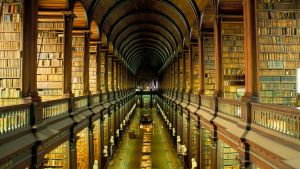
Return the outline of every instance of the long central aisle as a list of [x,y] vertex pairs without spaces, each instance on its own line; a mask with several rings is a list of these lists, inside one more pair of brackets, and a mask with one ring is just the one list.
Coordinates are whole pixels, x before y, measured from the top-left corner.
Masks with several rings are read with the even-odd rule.
[[[141,163],[143,135],[142,129],[139,129],[139,125],[140,115],[141,110],[138,107],[137,113],[134,117],[131,123],[122,140],[119,144],[119,146],[109,164],[108,169],[139,169]],[[151,147],[152,169],[183,169],[182,165],[177,156],[176,152],[172,146],[167,131],[164,127],[163,123],[157,114],[155,109],[151,109],[154,123],[154,126],[152,130],[151,141]],[[134,140],[129,138],[129,130],[134,130],[137,136]]]

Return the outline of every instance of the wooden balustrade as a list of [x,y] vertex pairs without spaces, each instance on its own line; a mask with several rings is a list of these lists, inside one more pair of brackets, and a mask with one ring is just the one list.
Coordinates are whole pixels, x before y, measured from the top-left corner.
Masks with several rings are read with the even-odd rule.
[[280,132],[293,137],[300,138],[300,110],[280,105],[280,106],[276,105],[272,105],[257,103],[251,103],[251,122],[258,125]]
[[41,103],[43,114],[43,119],[47,119],[66,113],[68,113],[69,109],[69,99],[66,98],[66,99],[53,100],[44,102]]
[[75,103],[74,107],[76,111],[78,109],[81,108],[88,106],[88,96],[82,96],[74,98]]
[[96,95],[91,95],[91,104],[92,106],[96,105],[100,103],[100,95],[98,94],[94,94]]
[[209,109],[213,110],[214,109],[213,107],[214,103],[213,105],[214,100],[213,97],[204,95],[201,95],[201,106],[202,106]]
[[241,118],[241,103],[242,103],[241,101],[232,99],[218,98],[218,112],[220,112],[234,117]]
[[30,125],[30,114],[31,104],[20,104],[22,105],[17,105],[5,107],[0,107],[0,133],[1,135],[26,127]]

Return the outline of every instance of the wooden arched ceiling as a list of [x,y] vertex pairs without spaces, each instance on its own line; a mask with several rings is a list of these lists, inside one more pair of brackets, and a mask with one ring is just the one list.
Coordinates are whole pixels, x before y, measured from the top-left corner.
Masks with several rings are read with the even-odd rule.
[[75,16],[73,24],[74,29],[75,28],[87,28],[88,26],[88,20],[86,10],[83,5],[80,1],[76,1],[75,5],[74,6],[73,12]]
[[[199,22],[199,10],[194,0],[175,0],[171,1],[163,0],[125,0],[121,1],[102,0],[92,3],[94,6],[89,11],[98,23],[101,29],[107,36],[108,41],[113,43],[114,49],[114,53],[118,53],[118,56],[124,59],[134,71],[138,70],[140,66],[147,63],[157,71],[165,64],[167,59],[174,57],[174,53],[176,53],[183,48],[183,43],[188,44],[189,42],[189,34],[191,27],[195,22]],[[149,61],[146,62],[142,59],[146,59]]]
[[91,40],[100,40],[100,34],[97,22],[94,20],[91,22],[90,28],[91,34]]

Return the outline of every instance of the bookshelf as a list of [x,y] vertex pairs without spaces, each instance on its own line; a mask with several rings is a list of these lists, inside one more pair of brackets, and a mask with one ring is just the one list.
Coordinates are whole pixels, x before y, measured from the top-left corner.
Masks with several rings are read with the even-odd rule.
[[21,94],[22,76],[22,61],[23,39],[23,0],[11,0],[9,1],[1,1],[0,8],[0,53],[0,99],[5,99],[5,101],[11,100],[12,101],[17,99],[15,98],[20,98]]
[[62,98],[63,94],[63,67],[64,45],[64,27],[63,16],[60,22],[48,21],[42,20],[44,21],[38,21],[38,26],[37,49],[37,86],[39,95],[41,96],[43,100],[50,100],[55,99]]
[[186,92],[189,92],[190,91],[191,83],[191,73],[190,75],[191,69],[191,64],[190,59],[191,55],[189,51],[188,50],[184,52],[185,56],[185,64],[186,68],[185,66],[186,76],[185,74],[186,79],[185,84],[186,82]]
[[183,78],[183,66],[184,68],[183,64],[184,62],[183,61],[183,57],[182,55],[179,59],[180,64],[179,73],[180,83],[179,81],[180,88],[178,89],[182,90],[184,85],[182,84],[184,83]]
[[191,155],[192,157],[190,158],[194,158],[197,159],[198,151],[199,148],[197,140],[198,134],[197,122],[193,119],[191,119]]
[[108,116],[107,113],[104,117],[103,126],[103,140],[104,144],[102,145],[107,146],[108,146],[109,142],[108,141]]
[[108,57],[108,61],[106,62],[109,63],[105,66],[109,67],[107,69],[108,78],[107,81],[108,87],[108,91],[111,92],[112,90],[112,83],[111,85],[112,77],[112,61],[111,57]]
[[203,168],[207,169],[211,169],[212,166],[211,161],[211,154],[212,156],[211,149],[212,141],[210,132],[207,130],[203,128],[201,128],[201,132],[202,136],[201,135],[202,142],[201,140],[202,146],[202,156],[201,158],[203,162],[203,166],[204,166]]
[[115,136],[115,112],[112,111],[110,117],[110,136]]
[[219,164],[219,168],[228,169],[239,169],[240,167],[240,163],[239,165],[238,159],[239,153],[235,150],[225,143],[223,141],[219,140],[218,143],[218,151],[219,157],[218,155],[219,161],[218,159]]
[[194,42],[192,45],[192,53],[193,59],[192,57],[193,71],[193,89],[192,89],[194,94],[198,94],[199,92],[200,85],[199,74],[199,48],[198,43]]
[[94,160],[99,160],[99,155],[101,152],[100,153],[100,148],[101,142],[100,144],[101,139],[100,134],[100,120],[96,120],[93,124],[94,126],[93,135],[94,154]]
[[279,1],[272,1],[269,3],[265,3],[265,1],[257,1],[257,12],[258,20],[257,18],[258,32],[258,49],[259,53],[258,57],[259,61],[259,94],[260,102],[265,103],[282,104],[292,106],[297,105],[296,80],[296,69],[300,67],[300,50],[299,46],[300,38],[300,2],[296,0],[283,0]]
[[100,69],[100,81],[101,79],[100,83],[100,87],[102,92],[106,91],[105,90],[105,52],[101,52],[100,67],[101,71]]
[[44,160],[46,161],[43,166],[43,168],[52,169],[69,169],[69,145],[67,140],[66,142],[65,142],[57,147],[53,150],[44,156]]
[[204,90],[205,95],[213,95],[215,91],[215,53],[214,34],[212,33],[203,33],[203,45],[204,63],[204,86],[205,92]]
[[80,169],[87,169],[89,166],[89,146],[88,128],[84,128],[84,129],[77,133],[76,135],[78,138],[77,142],[76,140],[77,159],[77,168]]
[[78,96],[82,96],[83,94],[84,85],[83,78],[84,72],[83,74],[84,68],[84,46],[85,38],[83,33],[81,34],[77,33],[79,34],[73,34],[72,41],[72,81],[71,79],[72,85],[72,92],[73,92],[75,97]]
[[223,59],[224,81],[224,98],[228,98],[235,99],[239,98],[244,95],[245,89],[245,69],[244,46],[244,35],[243,26],[244,26],[243,22],[222,22],[222,55]]
[[117,88],[117,75],[118,77],[117,72],[117,62],[115,61],[112,63],[114,64],[113,69],[113,73],[114,77],[113,78],[113,82],[114,90],[118,89]]
[[181,136],[181,140],[182,138],[182,133],[183,135],[182,131],[183,127],[183,123],[182,114],[180,110],[178,110],[177,115],[177,135]]
[[96,59],[97,51],[97,45],[95,44],[90,44],[90,52],[89,69],[89,86],[91,94],[96,94],[97,92],[97,63]]

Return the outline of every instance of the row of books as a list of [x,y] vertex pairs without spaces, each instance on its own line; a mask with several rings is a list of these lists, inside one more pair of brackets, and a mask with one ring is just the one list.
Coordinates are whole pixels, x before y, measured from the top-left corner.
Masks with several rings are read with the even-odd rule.
[[272,83],[272,81],[268,81],[271,83],[261,83],[260,85],[260,89],[263,90],[295,90],[296,88],[296,83]]
[[55,89],[62,88],[63,86],[63,85],[62,81],[44,81],[46,82],[42,81],[38,81],[40,82],[37,82],[37,87],[40,89],[50,89],[54,88]]
[[16,50],[21,48],[21,42],[19,41],[3,41],[5,42],[1,42],[0,45],[0,51],[1,49],[10,50]]
[[39,60],[38,63],[38,67],[46,67],[44,66],[49,67],[54,67],[63,66],[63,60],[61,59],[48,59],[46,60]]
[[46,45],[38,45],[37,51],[40,52],[52,52],[56,51],[59,52],[63,52],[64,50],[64,46],[61,44],[48,44]]
[[39,89],[38,92],[39,95],[44,96],[63,96],[63,90],[61,89],[54,88],[50,89],[44,88],[43,89]]
[[296,98],[294,97],[260,97],[260,102],[263,103],[269,103],[278,104],[293,105],[296,103]]
[[[273,20],[267,19],[269,20],[263,19],[259,17],[261,19],[258,19],[258,27],[263,27],[261,28],[270,27],[300,27],[300,20],[298,19],[291,20],[290,18],[289,20],[283,19],[271,19]],[[267,14],[269,13],[264,13]]]
[[0,48],[0,59],[20,59],[21,57],[21,51],[13,51],[1,50]]
[[21,84],[21,83],[20,79],[0,79],[0,88],[19,88]]
[[3,78],[21,78],[21,72],[20,67],[16,68],[9,68],[11,69],[4,68],[6,69],[0,68],[0,77]]
[[263,97],[285,97],[289,96],[292,97],[296,97],[297,95],[295,90],[273,90],[275,91],[271,90],[263,90],[259,92],[260,96]]
[[276,60],[291,61],[300,60],[300,53],[291,53],[287,52],[289,53],[259,53],[259,59],[260,61],[271,60]]
[[37,75],[37,81],[58,81],[62,82],[63,80],[63,76],[58,74],[49,74],[45,75]]
[[0,90],[0,98],[19,98],[21,95],[21,93],[19,89],[14,89],[6,88],[3,90],[4,89]]
[[[22,33],[16,32],[3,32],[9,30],[14,31],[8,28],[4,28],[7,30],[0,30],[0,40],[3,41],[20,41],[22,37],[21,34]],[[1,23],[0,26],[1,28]]]
[[261,76],[260,78],[260,82],[264,82],[264,83],[268,82],[273,83],[282,83],[280,82],[287,83],[296,83],[296,77],[294,76]]
[[266,61],[260,61],[259,66],[260,64],[260,69],[295,69],[300,67],[300,62],[294,61],[295,62],[291,61],[275,60],[270,60]]
[[279,76],[292,75],[296,76],[296,70],[294,69],[276,69],[271,71],[267,69],[266,70],[262,69],[261,69],[259,73],[260,73],[260,76]]
[[268,28],[259,28],[258,30],[258,34],[263,36],[264,35],[272,35],[279,36],[296,35],[300,35],[300,28],[296,28],[290,27],[291,28],[286,27],[278,28],[270,28],[266,27]]
[[291,36],[282,36],[284,37],[276,36],[263,36],[259,38],[259,43],[262,44],[283,44],[281,45],[290,44],[300,43],[300,39],[299,37]]
[[52,30],[50,29],[60,30],[64,28],[64,22],[39,22],[38,25],[38,29],[47,29]]
[[13,22],[18,23],[22,21],[22,14],[16,13],[3,13],[1,20],[4,22]]
[[63,72],[63,68],[61,67],[41,67],[37,69],[37,73],[38,75],[47,74],[62,74]]

